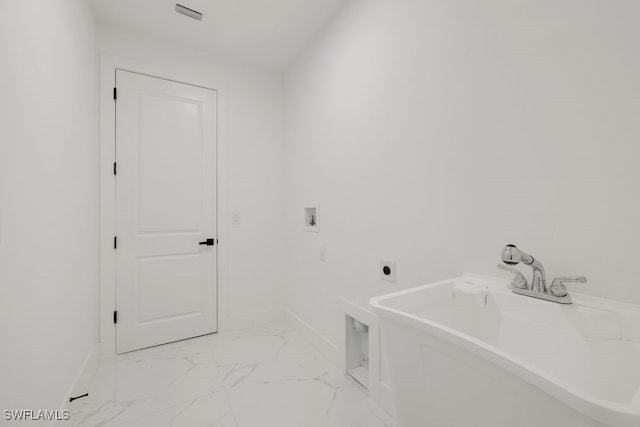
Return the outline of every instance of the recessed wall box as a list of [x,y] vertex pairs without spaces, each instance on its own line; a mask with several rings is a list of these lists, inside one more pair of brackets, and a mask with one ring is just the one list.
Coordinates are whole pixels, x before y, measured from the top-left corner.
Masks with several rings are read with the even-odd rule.
[[347,314],[346,319],[346,373],[368,391],[370,386],[369,383],[369,325]]
[[304,208],[304,230],[312,232],[318,232],[318,210],[319,212],[318,206],[310,206]]

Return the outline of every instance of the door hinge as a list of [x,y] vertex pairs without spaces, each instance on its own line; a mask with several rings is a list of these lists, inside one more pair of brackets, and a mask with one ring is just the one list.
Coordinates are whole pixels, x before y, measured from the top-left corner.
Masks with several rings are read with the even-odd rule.
[[113,313],[113,323],[116,324],[117,324],[118,317],[117,314],[118,313],[116,309]]
[[115,86],[113,89],[113,100],[116,101],[117,99],[117,89]]
[[117,250],[117,236],[114,236],[113,246],[115,250],[116,248]]
[[115,161],[113,164],[113,174],[116,175],[117,175],[117,164]]

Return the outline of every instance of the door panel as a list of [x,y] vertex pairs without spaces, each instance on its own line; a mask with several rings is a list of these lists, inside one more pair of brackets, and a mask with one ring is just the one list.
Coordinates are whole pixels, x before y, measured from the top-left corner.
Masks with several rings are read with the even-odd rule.
[[196,232],[202,229],[202,172],[203,141],[201,137],[202,103],[183,97],[168,96],[151,92],[141,92],[140,97],[140,159],[139,184],[140,188],[139,211],[140,232]]
[[116,104],[116,155],[118,166],[116,181],[116,206],[118,245],[116,252],[116,302],[118,313],[116,336],[118,353],[174,341],[217,331],[217,246],[202,246],[199,242],[216,237],[216,91],[125,71],[117,70],[116,75],[118,98]]
[[[203,309],[198,287],[203,278],[199,254],[146,257],[138,257],[138,305],[138,320],[141,324],[184,316],[198,315]],[[181,286],[174,286],[177,282]]]

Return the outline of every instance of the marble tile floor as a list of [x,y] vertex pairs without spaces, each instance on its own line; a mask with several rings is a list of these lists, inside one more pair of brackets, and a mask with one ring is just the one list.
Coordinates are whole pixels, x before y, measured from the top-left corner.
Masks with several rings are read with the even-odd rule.
[[215,334],[134,352],[101,362],[88,391],[90,396],[73,402],[70,407],[71,419],[56,425],[74,427],[219,427],[390,427],[391,423],[387,415],[373,403],[365,392],[340,372],[297,334],[287,327],[269,327],[231,335]]

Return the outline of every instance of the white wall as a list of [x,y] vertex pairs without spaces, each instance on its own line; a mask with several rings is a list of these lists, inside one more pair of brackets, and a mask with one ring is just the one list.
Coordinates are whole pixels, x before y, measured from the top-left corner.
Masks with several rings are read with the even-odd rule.
[[[192,48],[121,28],[100,24],[98,28],[98,48],[101,53],[129,59],[168,70],[206,78],[219,83],[222,89],[219,95],[219,207],[219,284],[221,328],[250,326],[245,322],[257,312],[278,307],[282,304],[284,286],[281,277],[283,243],[281,229],[283,163],[282,159],[283,125],[282,75],[217,57],[209,52]],[[241,214],[241,225],[231,225],[233,211]]]
[[[553,0],[512,2],[508,0],[438,0],[418,1],[352,0],[320,38],[316,39],[285,75],[287,215],[290,308],[338,346],[343,323],[337,298],[344,296],[363,304],[373,295],[457,275],[465,271],[502,275],[496,268],[503,245],[513,242],[543,262],[549,276],[585,274],[590,281],[584,286],[571,286],[571,290],[640,304],[639,268],[640,168],[636,167],[640,154],[640,58],[637,54],[639,3],[635,1]],[[302,231],[302,213],[305,203],[320,204],[319,235]],[[398,282],[395,286],[378,280],[379,259],[386,257],[398,261]],[[319,246],[327,247],[327,263],[320,262]]]
[[0,239],[0,400],[2,409],[58,409],[97,340],[98,298],[97,64],[94,17],[83,0],[32,0],[4,3],[0,19],[0,94]]

